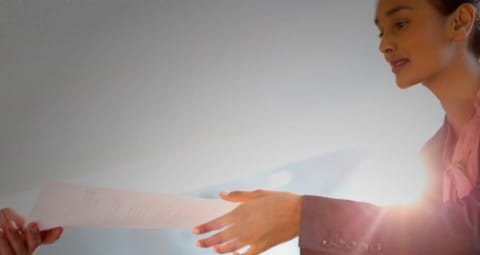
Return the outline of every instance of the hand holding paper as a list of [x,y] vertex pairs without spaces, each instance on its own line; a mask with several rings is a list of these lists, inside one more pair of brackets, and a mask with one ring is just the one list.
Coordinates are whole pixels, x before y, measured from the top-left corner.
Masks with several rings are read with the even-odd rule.
[[0,254],[25,255],[32,255],[40,245],[50,244],[55,242],[60,236],[63,231],[63,228],[57,228],[40,232],[36,223],[30,222],[27,225],[23,217],[13,210],[8,208],[0,209]]

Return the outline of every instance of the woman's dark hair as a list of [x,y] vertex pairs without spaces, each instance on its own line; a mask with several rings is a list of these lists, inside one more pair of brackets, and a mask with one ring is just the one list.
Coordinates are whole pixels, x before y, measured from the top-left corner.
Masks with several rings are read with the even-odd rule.
[[469,47],[478,59],[480,56],[480,21],[479,17],[478,8],[480,4],[480,0],[429,0],[432,5],[441,13],[446,16],[452,14],[461,4],[466,3],[472,4],[476,9],[476,15],[474,25],[472,29],[472,34],[469,43]]

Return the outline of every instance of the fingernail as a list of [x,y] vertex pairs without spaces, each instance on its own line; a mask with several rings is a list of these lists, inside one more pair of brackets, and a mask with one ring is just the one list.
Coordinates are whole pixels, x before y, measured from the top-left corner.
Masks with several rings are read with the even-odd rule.
[[198,228],[194,228],[192,231],[193,234],[199,234],[200,232]]
[[194,244],[198,247],[202,247],[200,241],[196,241],[196,244]]
[[223,196],[227,196],[231,193],[229,192],[227,192],[223,191],[219,193]]
[[13,227],[14,230],[19,230],[17,225],[15,221],[11,220],[10,222],[12,227]]

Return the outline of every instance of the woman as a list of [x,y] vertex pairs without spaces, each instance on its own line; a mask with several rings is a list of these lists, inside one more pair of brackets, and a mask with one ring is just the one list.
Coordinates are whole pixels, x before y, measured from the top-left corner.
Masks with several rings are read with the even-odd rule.
[[63,231],[60,227],[45,231],[39,231],[37,223],[32,222],[25,226],[25,220],[17,213],[11,209],[5,208],[0,210],[0,255],[32,255],[40,245],[51,244],[60,238]]
[[220,193],[221,198],[234,202],[241,202],[238,207],[225,215],[194,228],[193,233],[202,234],[217,230],[221,231],[196,242],[199,247],[212,247],[219,253],[235,252],[243,247],[250,246],[244,255],[258,254],[278,244],[299,236],[300,254],[362,254],[366,253],[391,254],[480,254],[480,185],[477,178],[479,166],[480,100],[479,90],[480,86],[480,22],[478,18],[478,0],[377,0],[375,23],[380,31],[380,51],[391,66],[399,88],[406,88],[420,83],[432,92],[439,100],[446,114],[444,124],[424,147],[422,153],[431,176],[429,189],[423,200],[413,207],[380,207],[365,203],[315,196],[303,196],[282,192],[265,191]]

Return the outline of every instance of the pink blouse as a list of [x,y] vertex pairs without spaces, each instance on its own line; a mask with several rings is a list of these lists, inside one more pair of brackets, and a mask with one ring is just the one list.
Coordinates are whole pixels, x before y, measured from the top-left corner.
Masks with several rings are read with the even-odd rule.
[[360,254],[401,255],[405,254],[416,255],[434,254],[439,255],[462,254],[480,254],[480,183],[477,179],[479,167],[480,120],[480,92],[479,90],[472,115],[456,139],[450,124],[446,117],[443,125],[425,145],[421,152],[429,178],[429,186],[422,200],[413,207],[380,207],[368,203],[317,196],[305,195],[302,200],[302,205],[299,244],[302,255],[337,255]]
[[470,193],[477,180],[478,170],[480,133],[480,93],[478,93],[474,108],[474,112],[472,116],[460,133],[457,142],[453,133],[453,129],[445,117],[444,128],[446,128],[446,136],[443,151],[443,157],[445,169],[443,173],[443,201],[458,201]]

